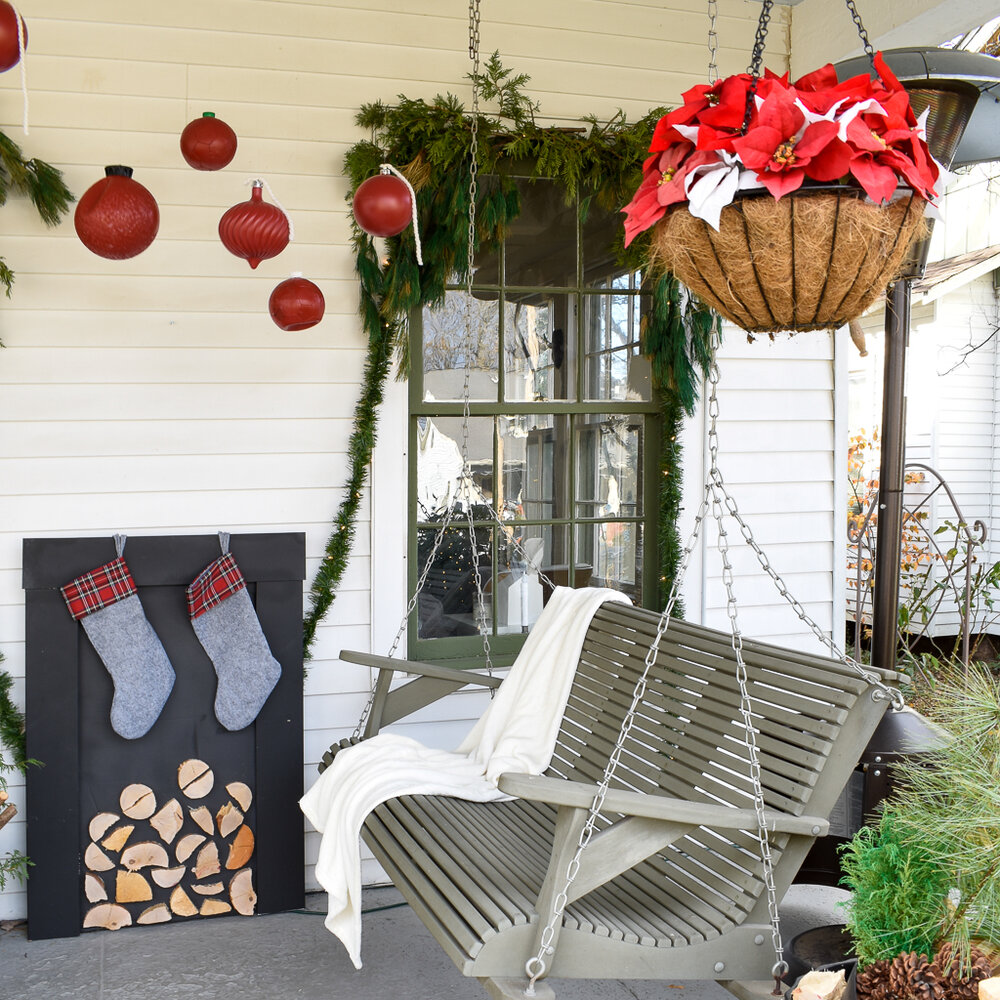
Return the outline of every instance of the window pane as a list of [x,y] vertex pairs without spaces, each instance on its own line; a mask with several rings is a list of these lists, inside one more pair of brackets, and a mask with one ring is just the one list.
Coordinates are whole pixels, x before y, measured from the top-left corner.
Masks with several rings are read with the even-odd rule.
[[514,402],[575,399],[575,326],[570,295],[541,293],[508,294],[504,317],[505,400]]
[[[577,526],[577,564],[580,571],[590,567],[590,585],[617,588],[627,594],[637,603],[641,603],[642,557],[642,528],[639,523],[631,522],[608,521],[594,524],[581,524]],[[577,579],[579,584],[582,575],[578,570]]]
[[492,529],[483,526],[476,528],[476,546],[474,550],[469,537],[468,527],[467,523],[447,529],[441,537],[436,529],[428,528],[418,530],[418,574],[422,573],[438,544],[426,582],[418,597],[418,638],[431,638],[477,634],[479,605],[475,577],[475,552],[479,558],[479,569],[487,611],[487,622],[491,618],[489,589],[491,577]]
[[516,633],[527,630],[540,614],[544,602],[551,594],[551,589],[541,577],[552,579],[557,585],[565,580],[553,580],[561,571],[564,578],[567,563],[568,531],[567,526],[537,525],[507,528],[500,536],[497,576],[497,633]]
[[584,279],[585,283],[589,284],[607,274],[615,268],[616,242],[622,238],[624,216],[619,213],[607,213],[591,208],[582,224],[582,248]]
[[581,424],[578,436],[576,467],[576,516],[586,518],[629,517],[642,516],[642,455],[641,424],[624,417],[604,419],[593,417]]
[[569,453],[568,448],[569,418],[547,414],[500,417],[498,421],[498,444],[500,465],[503,470],[502,496],[497,499],[503,520],[540,520],[569,517],[568,484]]
[[[492,504],[494,488],[493,455],[493,417],[474,417],[469,419],[468,450],[471,481],[463,477],[463,420],[459,417],[440,417],[418,416],[416,421],[417,484],[416,497],[417,521],[439,521],[450,507],[465,512],[471,502],[474,508]],[[476,511],[477,517],[490,517],[488,511]]]
[[[470,366],[470,399],[477,401],[497,401],[497,388],[499,303],[456,291],[446,293],[444,302],[434,309],[426,308],[422,314],[422,352],[424,400],[461,401],[464,397],[465,366]],[[471,342],[468,334],[470,321],[472,325]]]
[[574,286],[577,282],[576,224],[577,212],[576,204],[567,204],[563,192],[559,186],[548,180],[531,181],[519,177],[516,181],[519,190],[521,210],[517,218],[511,222],[505,242],[505,284],[510,287]]
[[[647,401],[650,397],[650,365],[639,349],[639,297],[631,294],[615,294],[610,287],[607,294],[587,295],[584,300],[584,332],[586,351],[584,370],[585,393],[588,400]],[[609,281],[612,286],[623,279]]]

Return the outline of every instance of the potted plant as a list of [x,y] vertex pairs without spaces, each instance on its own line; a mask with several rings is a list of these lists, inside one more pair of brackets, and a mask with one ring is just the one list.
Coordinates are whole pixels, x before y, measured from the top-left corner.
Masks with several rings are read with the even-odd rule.
[[859,964],[857,982],[859,1000],[977,998],[979,981],[994,974],[1000,937],[1000,679],[982,663],[952,670],[939,680],[933,718],[946,730],[942,745],[898,766],[898,786],[886,803],[877,825],[863,828],[843,849],[844,885],[853,891],[847,906],[847,923]]
[[912,239],[921,231],[925,205],[936,196],[941,171],[928,150],[924,121],[915,117],[906,91],[878,53],[872,56],[878,80],[863,74],[841,82],[830,64],[790,84],[785,76],[738,74],[685,92],[683,105],[662,117],[655,130],[640,185],[625,211],[626,246],[639,234],[652,227],[651,262],[674,273],[708,304],[750,332],[834,328],[860,315],[898,274]]

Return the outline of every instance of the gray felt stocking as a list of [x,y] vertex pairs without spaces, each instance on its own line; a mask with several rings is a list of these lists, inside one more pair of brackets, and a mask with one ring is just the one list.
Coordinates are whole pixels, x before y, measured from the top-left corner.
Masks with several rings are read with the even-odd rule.
[[115,536],[118,558],[75,579],[60,589],[72,616],[80,622],[115,683],[110,718],[113,729],[125,739],[136,739],[145,735],[159,716],[174,684],[175,674],[162,644],[146,618],[133,579],[123,558],[124,536]]
[[213,664],[218,678],[215,713],[220,724],[230,731],[241,730],[253,722],[280,677],[281,667],[271,652],[246,588],[244,578],[232,555],[228,552],[229,534],[219,533],[223,555],[208,566],[188,588],[188,608],[194,631]]

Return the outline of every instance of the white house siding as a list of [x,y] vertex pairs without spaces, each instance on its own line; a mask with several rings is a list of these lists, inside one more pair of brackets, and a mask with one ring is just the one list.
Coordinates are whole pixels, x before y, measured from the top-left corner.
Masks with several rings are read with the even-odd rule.
[[[838,644],[842,643],[845,601],[841,554],[846,538],[846,454],[842,443],[846,421],[839,402],[846,398],[846,330],[835,335],[825,332],[758,338],[750,344],[742,330],[727,326],[719,359],[719,468],[729,492],[768,561],[810,618]],[[730,519],[725,526],[735,580],[739,624],[745,635],[820,652],[824,647],[779,593],[736,524]],[[714,522],[710,517],[684,592],[687,617],[723,629],[730,628],[723,571]],[[703,411],[685,428],[685,509],[681,529],[686,543],[700,498],[704,474],[699,447],[708,432]]]
[[[29,27],[30,136],[22,135],[20,79],[16,70],[0,76],[0,126],[28,152],[60,166],[77,196],[102,176],[105,164],[127,163],[161,205],[160,234],[151,248],[134,260],[110,263],[87,252],[75,237],[71,219],[48,231],[23,201],[12,199],[1,211],[4,256],[18,274],[12,298],[0,307],[0,573],[0,643],[23,705],[24,648],[21,543],[25,536],[305,530],[309,579],[318,564],[345,476],[345,452],[363,359],[341,169],[344,150],[363,136],[352,121],[361,102],[446,92],[468,97],[467,4],[452,1],[180,0],[167,4],[143,0],[35,0],[25,12]],[[624,109],[631,117],[673,99],[707,73],[707,27],[702,0],[506,0],[483,5],[482,53],[499,49],[506,64],[532,75],[532,96],[557,121]],[[383,442],[375,462],[375,497],[366,496],[351,561],[306,677],[305,781],[311,781],[323,747],[352,728],[369,682],[368,672],[334,662],[342,646],[385,649],[402,606],[400,557],[403,394],[394,387],[383,418]],[[220,246],[215,229],[223,210],[248,197],[245,178],[264,176],[295,222],[296,240],[281,256],[252,271]],[[193,172],[178,155],[178,135],[186,123],[209,109],[234,126],[240,142],[235,162],[219,173]],[[324,323],[306,333],[282,334],[265,314],[270,289],[295,269],[321,286],[328,306]],[[734,73],[746,65],[759,7],[740,0],[719,0],[719,71]],[[431,740],[450,744],[480,709],[476,699],[458,698],[419,730]],[[801,541],[811,566],[830,561],[829,493],[820,488],[805,519],[821,541]],[[727,420],[754,414],[765,429],[774,412],[778,388],[753,406],[754,381],[742,380],[747,406],[732,408]],[[766,63],[780,71],[785,65],[788,11],[775,12]],[[829,444],[829,376],[815,373],[805,394],[826,395],[813,450]],[[0,919],[21,917],[27,905],[16,885],[0,897]],[[16,820],[0,832],[0,853],[24,847],[24,824]],[[798,470],[779,462],[781,478],[806,469],[829,482],[829,465],[817,456]],[[754,458],[745,454],[730,474],[755,481]],[[306,855],[313,861],[317,839],[309,834]],[[15,780],[11,797],[23,805],[23,790]],[[775,522],[764,533],[784,537]]]

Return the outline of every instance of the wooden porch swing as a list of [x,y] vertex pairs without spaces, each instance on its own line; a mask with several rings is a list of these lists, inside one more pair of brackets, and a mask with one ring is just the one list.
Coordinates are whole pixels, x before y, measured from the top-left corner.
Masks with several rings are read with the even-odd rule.
[[[838,651],[773,570],[726,488],[718,467],[718,368],[713,358],[709,376],[710,466],[703,497],[667,606],[661,614],[618,602],[600,606],[588,626],[550,764],[542,775],[504,774],[498,782],[508,801],[474,802],[438,795],[405,795],[389,800],[370,813],[362,828],[363,839],[401,893],[463,975],[478,978],[494,1000],[555,996],[543,978],[777,981],[786,973],[777,907],[814,840],[829,831],[828,817],[888,705],[901,708],[900,673],[861,666]],[[331,747],[319,768],[325,771],[339,751],[466,685],[499,688],[499,677],[391,657],[405,628],[406,616],[388,657],[344,650],[341,660],[378,669],[377,678],[355,735]],[[733,519],[781,594],[833,655],[824,657],[742,639],[724,522]],[[731,633],[671,618],[681,581],[708,513],[717,522]],[[475,216],[477,93],[474,85],[469,247],[471,261]],[[470,53],[478,69],[478,0],[470,6]],[[411,614],[434,557],[431,553],[407,610]],[[395,671],[416,677],[393,688]],[[488,667],[490,650],[484,621],[480,621]],[[450,510],[435,543],[435,551],[452,518]],[[465,388],[465,422],[469,420],[469,382]]]

